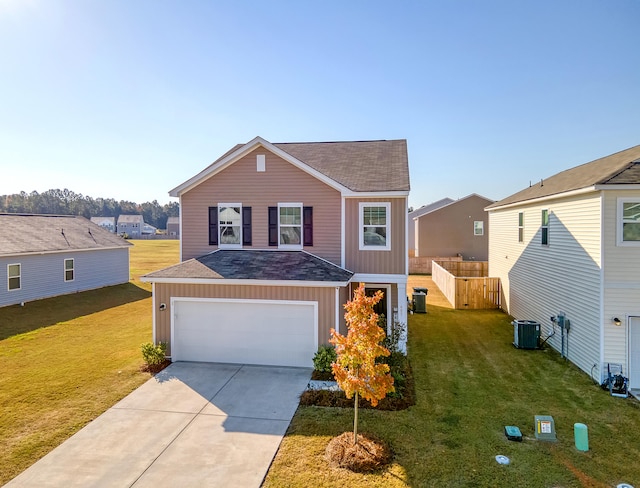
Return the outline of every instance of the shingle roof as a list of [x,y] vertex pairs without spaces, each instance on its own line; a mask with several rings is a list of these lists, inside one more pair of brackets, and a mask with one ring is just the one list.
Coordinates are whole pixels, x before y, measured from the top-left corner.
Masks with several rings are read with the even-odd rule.
[[98,225],[106,225],[104,224],[111,225],[115,225],[115,217],[91,217],[90,221]]
[[15,255],[24,253],[109,248],[130,246],[130,243],[84,218],[79,216],[28,215],[20,214],[0,214],[0,255]]
[[561,172],[493,204],[487,207],[491,209],[506,205],[590,187],[596,185],[640,184],[640,145],[619,152]]
[[121,214],[118,218],[118,224],[129,223],[142,223],[143,221],[143,216],[138,214]]
[[282,143],[274,143],[273,145],[353,191],[409,191],[409,183],[408,160],[406,140],[379,140],[377,141]]
[[248,143],[236,145],[198,174],[169,192],[171,196],[178,196],[181,192],[198,184],[202,178],[205,178],[244,151],[249,151],[261,145],[270,150],[281,151],[351,191],[360,192],[382,192],[397,191],[408,192],[410,188],[407,149],[406,140],[388,140],[333,142],[272,143],[257,137]]
[[295,281],[336,282],[347,282],[352,278],[353,273],[304,251],[235,250],[218,250],[206,255],[145,275],[145,280],[153,281],[157,279],[215,279]]

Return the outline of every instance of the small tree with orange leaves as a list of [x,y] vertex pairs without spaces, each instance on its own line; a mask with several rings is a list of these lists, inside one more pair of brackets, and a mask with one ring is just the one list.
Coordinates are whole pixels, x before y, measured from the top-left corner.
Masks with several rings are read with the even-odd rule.
[[332,329],[330,342],[336,347],[337,359],[332,365],[332,370],[337,383],[344,392],[347,398],[352,398],[355,394],[354,407],[354,444],[358,444],[358,397],[361,396],[370,401],[373,407],[390,392],[394,392],[393,378],[389,373],[389,365],[382,363],[376,363],[376,358],[390,355],[389,350],[380,344],[385,337],[385,331],[378,326],[378,317],[373,308],[382,298],[382,292],[378,291],[374,296],[368,297],[365,293],[364,284],[360,284],[354,294],[354,298],[344,306],[346,310],[345,317],[348,329],[347,335],[343,336]]

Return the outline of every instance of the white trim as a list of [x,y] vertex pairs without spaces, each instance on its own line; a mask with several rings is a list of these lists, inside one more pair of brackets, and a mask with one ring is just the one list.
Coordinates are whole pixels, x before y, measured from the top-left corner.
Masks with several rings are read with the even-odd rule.
[[409,196],[409,191],[401,190],[391,191],[361,192],[350,190],[342,193],[343,198],[377,198],[381,199],[392,198],[401,198]]
[[616,224],[616,245],[620,247],[640,247],[640,241],[627,241],[623,240],[623,222],[624,208],[623,210],[624,203],[629,203],[631,202],[640,204],[640,197],[617,197]]
[[156,315],[156,297],[157,299],[156,288],[155,283],[152,283],[152,325],[153,323],[152,332],[152,338],[153,344],[156,344],[156,330],[157,326]]
[[299,305],[312,306],[314,311],[314,350],[317,351],[318,347],[318,326],[319,322],[318,311],[318,302],[314,301],[302,300],[298,301],[294,300],[289,300],[249,299],[219,298],[197,297],[171,297],[170,301],[171,307],[171,318],[170,329],[171,346],[172,356],[174,353],[173,345],[175,344],[175,302],[198,302],[221,303],[241,303],[254,304],[258,303],[284,305]]
[[258,154],[256,158],[256,168],[257,172],[265,172],[266,170],[266,155],[262,154]]
[[[223,250],[228,249],[242,249],[243,245],[243,236],[242,203],[217,203],[217,220],[218,248]],[[221,229],[220,210],[221,207],[230,208],[240,208],[239,216],[240,214],[239,235],[239,243],[222,243]]]
[[615,191],[624,190],[640,190],[640,184],[600,184],[593,187],[597,190],[617,190]]
[[[183,229],[184,231],[183,222],[183,207],[182,196],[180,196],[179,199],[179,256],[179,261],[182,262],[183,260]],[[207,244],[209,240],[207,235]]]
[[[605,244],[604,233],[600,231],[600,252],[599,261],[600,259],[599,273],[600,277],[599,282],[599,291],[600,295],[599,300],[599,309],[600,329],[599,334],[600,338],[599,351],[599,368],[601,376],[599,381],[602,381],[602,365],[604,364],[605,352],[605,340],[604,311],[605,279],[605,269],[604,254]],[[601,193],[600,198],[600,216],[601,222],[605,209],[604,199]]]
[[630,314],[626,314],[625,318],[626,320],[626,342],[627,340],[626,349],[626,359],[627,375],[629,379],[629,383],[631,384],[631,370],[630,366],[631,360],[631,356],[630,352],[631,346],[631,323],[632,319],[640,319],[640,313],[634,313]]
[[526,199],[494,207],[488,206],[483,210],[490,212],[497,210],[501,210],[520,206],[537,204],[538,203],[563,198],[567,198],[587,193],[598,191],[600,188],[594,186],[590,186],[581,189],[563,192],[560,192],[535,198]]
[[385,289],[385,297],[387,304],[386,318],[387,322],[387,331],[385,331],[388,335],[393,319],[393,313],[391,291],[392,287],[390,283],[376,283],[364,282],[365,292],[367,288],[374,289]]
[[[409,223],[408,210],[408,198],[405,202],[405,212],[404,210],[405,217],[404,228],[405,240],[404,238],[405,244],[404,254],[405,266],[405,274],[409,275],[409,241],[408,243],[409,236],[409,232],[408,227]],[[414,242],[417,237],[414,233]],[[414,253],[415,251],[415,245],[414,247]]]
[[[473,235],[476,236],[484,236],[484,221],[482,220],[476,220],[478,221],[474,221],[473,228]],[[480,227],[480,233],[477,233],[476,230],[476,224],[479,224],[477,223],[481,224]]]
[[339,287],[335,287],[335,331],[340,334],[340,312],[341,306],[340,299],[340,295],[339,293],[340,289]]
[[[18,291],[22,289],[22,268],[21,263],[8,263],[7,266],[7,291],[10,292]],[[10,266],[18,266],[19,268],[19,275],[17,276],[10,276],[9,269]],[[10,279],[12,279],[13,278],[19,278],[19,286],[20,287],[11,289],[10,286]]]
[[346,208],[345,210],[346,202],[344,195],[341,199],[341,245],[341,255],[340,260],[341,258],[340,264],[343,269],[345,267],[346,257],[346,225],[345,218]]
[[406,283],[409,276],[402,274],[375,274],[359,273],[355,273],[350,281],[352,282],[379,283]]
[[[358,207],[358,247],[360,251],[391,251],[391,202],[368,202],[359,202]],[[372,208],[375,207],[384,207],[385,209],[385,245],[366,245],[364,242],[364,226],[365,226],[363,213],[365,208]]]
[[140,282],[174,284],[198,284],[221,285],[237,285],[260,286],[280,286],[284,287],[288,286],[295,287],[343,287],[348,285],[349,281],[339,282],[330,282],[326,281],[320,282],[316,281],[280,280],[262,280],[240,279],[193,278],[158,278],[140,277]]
[[[278,243],[278,249],[293,250],[303,250],[304,234],[304,218],[303,203],[295,202],[279,202],[277,205],[278,210],[277,215]],[[280,212],[280,208],[298,208],[300,211],[300,244],[283,244],[280,242],[282,235],[281,231]],[[294,225],[285,225],[285,227],[297,227]]]

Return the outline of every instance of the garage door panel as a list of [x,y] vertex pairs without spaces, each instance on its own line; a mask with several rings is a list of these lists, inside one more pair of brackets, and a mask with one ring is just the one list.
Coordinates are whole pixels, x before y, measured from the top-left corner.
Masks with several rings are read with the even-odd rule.
[[317,306],[312,302],[255,301],[249,302],[222,300],[211,300],[197,301],[175,300],[173,307],[174,313],[172,351],[173,360],[180,360],[312,367],[312,356],[317,349]]

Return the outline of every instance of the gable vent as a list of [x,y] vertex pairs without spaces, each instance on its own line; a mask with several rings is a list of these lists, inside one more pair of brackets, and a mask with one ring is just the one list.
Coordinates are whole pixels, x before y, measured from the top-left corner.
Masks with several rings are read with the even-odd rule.
[[266,164],[265,159],[266,159],[265,155],[261,154],[257,155],[257,172],[265,172],[266,170]]

